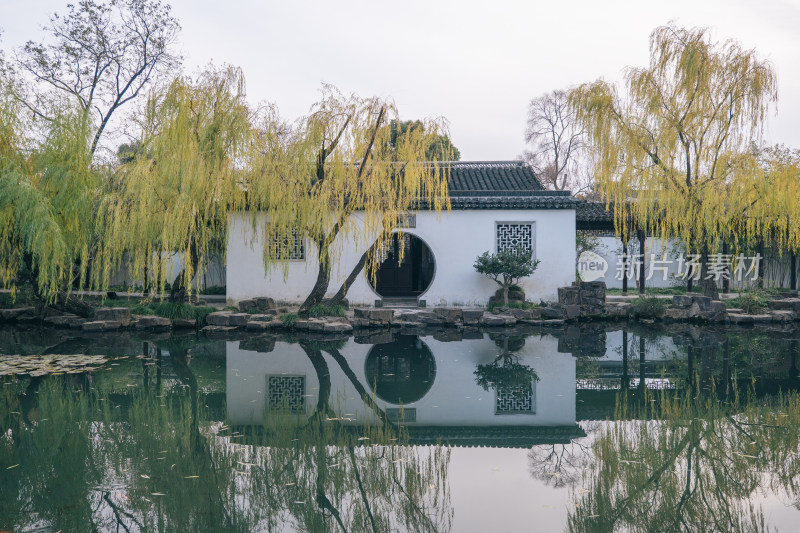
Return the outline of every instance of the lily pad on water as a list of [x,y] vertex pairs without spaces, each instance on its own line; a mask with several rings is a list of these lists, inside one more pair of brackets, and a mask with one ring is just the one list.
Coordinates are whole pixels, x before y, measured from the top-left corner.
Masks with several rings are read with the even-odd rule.
[[109,361],[109,357],[102,355],[70,354],[18,355],[0,355],[0,376],[13,375],[28,375],[32,377],[37,377],[52,374],[75,374],[96,371]]

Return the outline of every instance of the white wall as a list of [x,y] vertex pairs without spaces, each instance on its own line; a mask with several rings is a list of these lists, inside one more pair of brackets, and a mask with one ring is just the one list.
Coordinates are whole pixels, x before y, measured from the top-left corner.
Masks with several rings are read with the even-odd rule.
[[[479,364],[490,363],[503,351],[489,338],[456,342],[441,342],[429,337],[420,337],[435,357],[436,373],[433,385],[421,399],[402,406],[416,409],[416,422],[408,425],[457,426],[529,425],[555,426],[575,424],[575,358],[570,354],[557,352],[557,338],[549,336],[527,338],[524,348],[514,353],[520,363],[532,366],[540,379],[535,384],[536,411],[532,414],[495,414],[495,390],[486,391],[476,384],[474,372]],[[266,403],[267,375],[285,375],[306,376],[306,417],[314,411],[319,397],[319,385],[313,365],[298,344],[276,343],[275,349],[267,355],[241,349],[239,341],[226,342],[227,379],[226,388],[228,420],[234,423],[258,423],[262,420]],[[356,423],[375,420],[375,415],[361,398],[336,361],[323,351],[330,372],[331,386],[330,403],[339,416],[346,416]],[[365,373],[366,359],[373,345],[355,343],[352,337],[341,350],[351,369],[367,392],[373,394]],[[399,406],[375,397],[377,404],[383,409]]]
[[[521,283],[529,300],[556,301],[558,287],[569,285],[575,278],[575,210],[455,210],[438,216],[430,212],[417,212],[416,228],[405,230],[423,240],[435,256],[435,275],[429,288],[420,298],[426,300],[429,306],[446,305],[485,305],[498,287],[493,281],[475,272],[473,265],[477,256],[486,251],[495,252],[495,222],[535,222],[535,258],[542,260],[536,272]],[[244,215],[236,215],[231,222],[227,259],[227,298],[230,303],[257,296],[268,296],[280,301],[300,303],[305,299],[317,278],[317,256],[313,245],[306,243],[306,261],[289,262],[286,279],[279,266],[265,273],[261,240],[253,238],[251,221]],[[344,243],[342,254],[332,273],[329,296],[334,294],[370,243]],[[379,297],[370,286],[365,276],[361,275],[349,290],[347,297],[353,304],[372,304]]]

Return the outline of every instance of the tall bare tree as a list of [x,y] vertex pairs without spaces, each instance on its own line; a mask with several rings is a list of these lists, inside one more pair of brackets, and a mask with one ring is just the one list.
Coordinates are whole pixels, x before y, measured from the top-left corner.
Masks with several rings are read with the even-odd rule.
[[78,107],[90,121],[93,129],[88,138],[90,153],[93,157],[101,139],[117,110],[140,94],[144,88],[161,74],[171,71],[179,65],[181,58],[173,50],[173,44],[181,25],[171,14],[171,8],[157,0],[80,0],[75,4],[68,4],[66,15],[53,14],[48,25],[43,28],[48,35],[42,42],[29,41],[17,52],[15,65],[27,81],[27,88],[21,96],[24,105],[37,117],[52,123],[65,100]]
[[525,139],[531,147],[523,153],[523,157],[534,170],[544,186],[552,190],[569,190],[576,194],[586,194],[591,192],[592,188],[591,174],[581,153],[586,147],[583,129],[575,120],[575,112],[569,107],[568,92],[561,90],[555,90],[530,100]]

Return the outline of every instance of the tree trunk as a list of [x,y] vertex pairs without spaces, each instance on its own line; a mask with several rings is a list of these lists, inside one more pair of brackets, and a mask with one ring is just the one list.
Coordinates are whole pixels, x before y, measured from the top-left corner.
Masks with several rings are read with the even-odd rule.
[[40,293],[39,286],[37,281],[38,275],[37,269],[33,265],[33,260],[31,256],[26,254],[23,259],[29,273],[27,277],[28,281],[31,285],[35,297],[42,302],[41,310],[48,306],[60,311],[77,315],[83,318],[87,318],[92,314],[93,308],[88,304],[74,295],[63,290],[58,290],[54,302],[47,302],[46,298]]
[[645,231],[641,230],[637,232],[640,247],[640,251],[641,259],[639,273],[639,293],[643,295],[645,292],[645,265],[646,267],[645,254],[646,236]]
[[710,297],[714,300],[719,300],[719,294],[715,279],[707,279],[708,255],[708,248],[704,245],[700,258],[701,266],[701,272],[699,286],[703,295]]
[[504,285],[503,287],[503,291],[504,305],[507,306],[509,302],[508,297],[509,291],[509,287],[508,285]]
[[327,255],[322,252],[322,246],[318,246],[320,253],[318,273],[317,279],[314,286],[306,299],[301,306],[298,312],[301,315],[307,315],[309,310],[315,305],[319,304],[323,299],[328,289],[331,271],[330,266],[330,260]]
[[93,309],[89,304],[72,294],[68,294],[64,291],[58,291],[55,302],[48,304],[51,307],[61,311],[77,315],[84,318],[88,318],[91,314]]
[[[177,303],[184,303],[187,299],[188,290],[191,286],[192,279],[186,280],[187,270],[185,266],[173,282],[169,298],[170,302]],[[196,275],[197,270],[199,263],[199,256],[196,245],[194,243],[189,250],[190,262],[192,270],[192,276]]]
[[797,290],[797,255],[795,251],[792,251],[790,255],[790,290]]
[[621,386],[621,390],[628,390],[630,382],[628,374],[628,335],[627,330],[623,329],[622,334],[622,367]]
[[[730,294],[730,278],[731,274],[730,267],[726,265],[725,270],[725,274],[723,277],[723,294]],[[729,252],[728,246],[727,242],[723,242],[722,248],[722,252],[723,256],[727,256]]]
[[374,253],[377,246],[377,240],[361,257],[337,292],[329,301],[330,306],[342,305],[349,289],[355,281],[358,276],[363,270],[369,256]]
[[622,291],[623,295],[627,295],[628,291],[628,244],[627,239],[623,239],[623,256],[622,254],[623,268],[624,270],[622,278]]
[[757,274],[758,275],[757,284],[758,288],[763,289],[764,285],[764,266],[765,261],[764,254],[764,244],[763,240],[759,240],[758,244],[757,253],[760,258],[758,265],[758,269]]

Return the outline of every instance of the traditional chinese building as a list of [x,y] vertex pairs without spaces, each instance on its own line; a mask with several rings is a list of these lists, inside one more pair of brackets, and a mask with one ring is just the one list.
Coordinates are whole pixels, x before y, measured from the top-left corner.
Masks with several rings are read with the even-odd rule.
[[[498,288],[493,281],[477,273],[473,267],[476,257],[487,251],[494,252],[519,246],[529,249],[540,263],[535,273],[520,283],[530,301],[556,301],[558,287],[568,285],[575,279],[575,210],[580,201],[565,191],[546,191],[527,164],[520,161],[497,161],[493,162],[455,162],[449,164],[448,184],[452,210],[440,214],[420,209],[409,214],[406,225],[384,253],[375,284],[363,274],[350,287],[347,297],[354,304],[372,304],[377,300],[400,300],[409,303],[425,300],[428,305],[485,305]],[[262,256],[264,240],[255,233],[244,214],[232,220],[227,255],[227,299],[232,303],[252,297],[267,296],[280,301],[298,303],[307,297],[317,278],[317,252],[313,245],[298,236],[291,246],[291,256],[286,273],[279,268],[265,272]],[[368,247],[370,243],[342,242],[342,254],[333,269],[328,296],[336,292]]]

